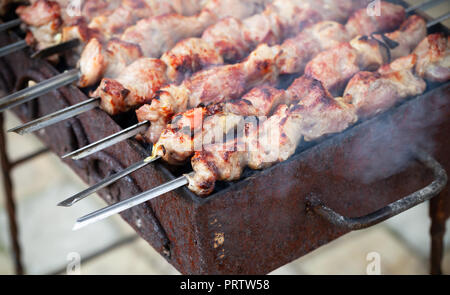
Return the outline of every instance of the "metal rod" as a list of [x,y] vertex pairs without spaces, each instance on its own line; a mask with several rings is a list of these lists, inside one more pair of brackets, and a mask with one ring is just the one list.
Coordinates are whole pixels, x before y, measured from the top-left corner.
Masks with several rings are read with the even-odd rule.
[[18,51],[27,47],[28,45],[25,40],[21,40],[12,44],[4,46],[5,47],[0,48],[0,57],[2,57],[12,53]]
[[72,152],[61,157],[64,158],[70,157],[74,160],[78,160],[86,157],[94,153],[109,147],[115,144],[132,137],[138,134],[143,132],[147,129],[150,124],[150,121],[144,121],[127,128],[121,131],[104,138]]
[[75,69],[62,73],[49,79],[27,88],[21,90],[0,99],[0,112],[4,111],[7,109],[11,108],[29,101],[53,90],[57,89],[61,87],[69,84],[79,79],[81,73],[76,69]]
[[20,19],[14,19],[16,20],[12,20],[5,23],[0,24],[0,32],[2,32],[8,30],[21,24],[22,22],[22,20]]
[[45,58],[55,54],[58,54],[66,50],[68,50],[76,47],[80,45],[80,40],[78,39],[71,39],[73,40],[66,41],[50,47],[37,51],[31,55],[31,58],[35,59],[36,58]]
[[429,28],[449,18],[450,16],[450,12],[447,13],[439,17],[438,18],[427,23],[427,28]]
[[58,204],[58,206],[69,207],[87,197],[92,194],[122,178],[138,170],[159,159],[161,157],[156,157],[154,158],[148,158],[142,161],[136,163],[123,170],[104,179],[98,183],[79,193],[73,196],[66,199]]
[[429,1],[412,6],[408,7],[409,8],[405,9],[405,12],[408,13],[418,10],[422,10],[423,11],[438,5],[448,0],[432,0],[430,1]]
[[104,219],[113,215],[121,212],[145,202],[162,195],[166,193],[188,184],[188,179],[185,175],[178,178],[155,188],[130,198],[126,200],[121,201],[115,204],[106,207],[84,216],[78,219],[74,225],[73,230],[77,230],[88,225]]
[[7,132],[14,132],[22,135],[23,134],[32,132],[49,126],[67,119],[75,116],[79,114],[95,108],[100,105],[100,98],[92,98],[75,105],[66,108],[56,112],[32,121],[11,129]]

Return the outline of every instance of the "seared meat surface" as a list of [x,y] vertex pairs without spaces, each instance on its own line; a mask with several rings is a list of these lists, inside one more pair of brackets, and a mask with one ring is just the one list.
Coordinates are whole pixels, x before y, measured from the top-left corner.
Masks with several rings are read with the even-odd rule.
[[[315,59],[315,64],[310,64],[310,73],[313,66],[317,75],[308,75],[314,78],[320,74],[322,80],[337,81],[344,85],[356,72],[360,71],[359,65],[365,61],[358,61],[358,57],[353,47],[348,43],[340,43],[349,40],[353,37],[349,35],[344,26],[329,21],[325,21],[310,27],[293,38],[285,41],[281,46],[277,45],[270,47],[266,45],[260,46],[251,54],[249,59],[242,63],[211,68],[197,73],[179,85],[170,85],[162,88],[157,98],[151,102],[150,106],[143,106],[137,112],[139,121],[150,121],[151,125],[144,135],[145,139],[153,143],[157,141],[162,130],[174,114],[202,104],[206,105],[234,99],[242,96],[254,86],[276,81],[281,73],[302,73],[308,60],[324,49],[324,53],[317,55],[325,57]],[[360,41],[356,42],[374,45],[378,52],[382,52],[384,48],[380,46],[376,41],[367,39]],[[380,19],[380,26],[374,28],[378,30],[386,25],[386,21],[392,19],[392,15],[387,15]],[[395,18],[399,27],[402,20]],[[330,70],[319,73],[323,67]],[[384,62],[381,58],[376,69]],[[333,87],[324,83],[327,89]],[[371,60],[370,56],[363,60]],[[410,23],[409,19],[406,23]]]
[[424,20],[417,16],[410,16],[398,31],[385,35],[391,40],[398,43],[397,49],[391,51],[378,40],[382,40],[382,36],[376,35],[372,38],[364,37],[357,37],[350,42],[341,44],[331,50],[325,51],[319,54],[308,63],[305,70],[306,75],[321,81],[327,89],[331,91],[333,95],[341,95],[347,82],[360,70],[373,70],[388,62],[390,58],[396,58],[410,53],[426,35],[426,24]]
[[[265,4],[272,0],[208,0],[197,14],[190,16],[174,13],[165,14],[152,17],[148,17],[140,20],[134,25],[127,28],[118,38],[132,46],[139,46],[143,56],[148,57],[159,58],[162,54],[170,49],[178,42],[184,39],[201,35],[204,30],[224,17],[233,15],[236,19],[240,19],[248,17],[262,10]],[[97,54],[102,56],[97,58],[103,60],[104,64],[95,64],[95,60],[91,59],[92,52],[88,51],[91,47],[88,47],[82,52],[79,63],[84,64],[92,63],[92,65],[80,69],[83,79],[79,86],[84,87],[89,86],[100,80],[103,76],[97,74],[100,73],[115,73],[108,68],[111,67],[118,68],[114,63],[118,60],[111,53],[107,51],[107,42],[100,42],[101,46],[101,50]],[[99,67],[102,69],[91,72],[87,70]],[[90,42],[97,42],[101,40],[90,39]],[[122,64],[120,68],[124,68],[129,64]],[[116,76],[106,76],[106,78],[113,78]],[[183,1],[183,5],[189,5],[189,2],[185,3]],[[126,60],[136,60],[131,57]],[[118,53],[122,55],[127,53]],[[170,65],[170,61],[166,64]],[[89,81],[89,84],[84,82]]]
[[432,34],[421,42],[414,52],[418,57],[418,61],[415,69],[417,74],[421,77],[434,82],[444,82],[450,80],[450,37],[439,34]]

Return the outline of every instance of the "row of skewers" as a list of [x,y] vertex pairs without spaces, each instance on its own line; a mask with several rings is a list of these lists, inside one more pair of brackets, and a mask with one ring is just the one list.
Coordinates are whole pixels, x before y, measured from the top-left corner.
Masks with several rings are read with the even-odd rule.
[[[93,94],[99,97],[87,102],[91,105],[100,106],[112,115],[143,105],[137,111],[139,124],[107,139],[76,152],[71,155],[81,158],[123,139],[142,133],[141,138],[154,144],[153,155],[142,162],[61,203],[68,206],[120,178],[160,158],[172,164],[182,164],[190,159],[194,172],[153,190],[89,215],[79,220],[75,227],[80,227],[131,207],[179,186],[188,184],[190,189],[200,195],[211,194],[216,180],[231,181],[239,179],[244,168],[262,169],[288,159],[303,140],[315,140],[327,135],[343,131],[357,121],[374,115],[387,109],[404,98],[422,93],[426,86],[424,79],[443,82],[449,79],[449,61],[448,38],[440,35],[426,36],[427,24],[418,16],[407,17],[402,7],[386,2],[380,2],[381,15],[376,17],[369,14],[360,1],[320,1],[329,9],[315,9],[312,1],[274,1],[262,11],[240,22],[228,17],[207,29],[200,38],[189,38],[178,43],[160,59],[141,57],[122,69],[116,78],[104,77]],[[39,128],[64,118],[74,110],[81,111],[78,105],[38,121]],[[274,88],[282,74],[304,74],[285,90]],[[234,135],[238,126],[244,126],[239,136],[227,137],[231,130]],[[35,121],[19,130],[36,127]],[[196,141],[201,143],[201,150],[195,148]],[[347,20],[345,25],[338,23]],[[100,55],[105,52],[97,50]]]

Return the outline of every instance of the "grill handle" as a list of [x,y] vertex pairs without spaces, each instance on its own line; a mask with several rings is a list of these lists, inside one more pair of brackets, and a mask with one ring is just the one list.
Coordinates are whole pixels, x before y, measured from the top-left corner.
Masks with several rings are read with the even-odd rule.
[[361,217],[350,218],[341,215],[325,205],[315,196],[308,197],[306,207],[307,211],[313,212],[321,216],[334,225],[345,228],[349,230],[358,230],[367,228],[383,221],[389,218],[399,214],[436,196],[443,190],[447,183],[448,177],[446,172],[440,164],[430,155],[423,151],[416,151],[415,155],[416,159],[422,163],[428,168],[432,170],[434,174],[434,178],[433,182],[424,188],[386,206],[372,213]]

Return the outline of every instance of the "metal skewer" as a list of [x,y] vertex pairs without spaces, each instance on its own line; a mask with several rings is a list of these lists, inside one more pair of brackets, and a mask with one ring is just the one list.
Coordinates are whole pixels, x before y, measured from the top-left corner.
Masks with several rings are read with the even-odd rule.
[[39,58],[45,58],[55,54],[61,53],[63,51],[71,49],[76,47],[80,45],[80,40],[78,39],[73,39],[68,41],[62,42],[56,45],[40,50],[37,51],[30,56],[34,59]]
[[144,121],[129,127],[121,131],[99,140],[72,152],[61,157],[64,158],[70,157],[74,160],[79,160],[99,151],[111,146],[122,141],[135,136],[140,133],[144,132],[150,125],[150,121]]
[[181,177],[166,183],[158,187],[142,193],[128,199],[106,207],[84,216],[78,219],[74,225],[73,230],[77,230],[88,225],[93,223],[104,219],[113,215],[121,212],[145,202],[157,197],[163,194],[174,190],[187,184],[188,184],[188,178],[185,176],[181,176]]
[[2,57],[12,53],[18,51],[27,47],[28,45],[25,40],[21,40],[12,44],[4,46],[5,47],[0,48],[0,57]]
[[408,13],[418,10],[426,10],[433,7],[438,5],[448,0],[432,0],[423,3],[408,7],[409,8],[405,9],[405,12]]
[[12,20],[5,23],[0,24],[0,32],[2,32],[8,30],[21,24],[22,22],[22,20],[20,19],[14,19],[16,20]]
[[450,18],[450,12],[447,13],[439,17],[438,18],[427,23],[427,28],[429,28],[449,18]]
[[29,123],[10,129],[8,132],[14,132],[19,134],[23,134],[28,132],[32,132],[40,129],[46,126],[54,124],[60,122],[62,118],[67,119],[75,116],[86,111],[96,108],[100,105],[100,98],[92,98],[75,105],[51,114],[47,115]]
[[87,197],[92,194],[124,177],[146,166],[155,161],[160,159],[160,157],[150,157],[134,164],[123,170],[104,179],[98,183],[79,193],[71,197],[66,199],[58,204],[58,206],[69,207]]
[[29,101],[46,93],[50,90],[53,90],[69,84],[79,79],[80,75],[79,70],[70,70],[42,82],[36,84],[32,86],[21,90],[0,99],[0,112],[18,105]]
[[78,160],[86,157],[96,152],[104,149],[122,141],[135,136],[140,133],[145,131],[150,125],[150,121],[145,121],[134,125],[114,134],[104,138],[96,142],[92,143],[77,150],[62,156],[63,160],[65,158],[70,157],[74,160]]

